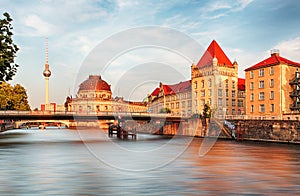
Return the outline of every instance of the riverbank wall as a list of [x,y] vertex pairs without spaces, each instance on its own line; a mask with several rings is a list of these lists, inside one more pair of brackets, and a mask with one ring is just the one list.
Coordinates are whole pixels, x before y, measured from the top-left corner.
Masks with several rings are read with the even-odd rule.
[[300,121],[292,120],[227,120],[235,125],[235,130],[238,135],[239,133],[239,140],[265,141],[267,142],[290,143],[300,143]]

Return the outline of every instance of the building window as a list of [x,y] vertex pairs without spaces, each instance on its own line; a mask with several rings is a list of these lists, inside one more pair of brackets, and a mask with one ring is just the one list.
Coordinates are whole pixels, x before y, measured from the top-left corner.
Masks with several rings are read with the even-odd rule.
[[228,79],[226,79],[225,82],[225,88],[228,89]]
[[182,101],[182,106],[184,109],[185,105],[185,101]]
[[232,91],[232,97],[233,99],[236,95],[235,91]]
[[235,109],[232,109],[232,115],[235,115],[236,114]]
[[254,110],[254,105],[251,105],[250,112],[252,112],[253,114]]
[[274,87],[274,79],[270,79],[270,86],[271,88]]
[[273,104],[271,104],[270,111],[273,112],[274,112],[275,108],[275,105]]
[[252,92],[250,96],[250,101],[254,101],[254,94]]
[[179,106],[179,102],[176,102],[176,107],[178,110]]
[[259,95],[259,100],[264,100],[264,92],[260,92]]
[[225,92],[225,96],[228,97],[229,95],[229,91],[227,89]]
[[235,89],[235,81],[232,81],[232,89]]
[[270,94],[270,99],[274,99],[274,91],[271,91]]
[[222,87],[222,82],[220,78],[219,81],[219,87]]
[[264,104],[260,104],[259,111],[261,112],[265,112],[265,105]]
[[229,101],[230,100],[226,99],[226,106],[229,106]]
[[174,103],[171,103],[171,109],[174,109]]
[[243,100],[238,100],[238,107],[243,107]]
[[201,101],[203,107],[205,104],[205,100],[204,99],[202,100]]
[[222,89],[218,89],[218,96],[221,97],[222,95]]
[[218,101],[218,105],[221,106],[222,106],[222,98],[219,98]]
[[188,107],[192,107],[192,101],[190,99],[188,102]]
[[205,90],[203,91],[201,91],[201,96],[204,97],[205,97]]
[[210,79],[208,80],[209,84],[209,87],[212,87],[212,80]]
[[264,88],[264,81],[259,81],[259,88]]
[[198,93],[196,91],[195,93],[195,97],[197,98],[198,97]]
[[203,89],[204,87],[204,83],[205,85],[204,80],[201,81],[202,87]]
[[253,90],[254,88],[254,82],[251,82],[250,85],[250,90]]
[[232,106],[235,106],[236,105],[235,100],[236,99],[232,99]]
[[270,75],[274,75],[274,67],[270,67]]
[[252,71],[250,71],[250,77],[251,79],[254,78],[254,72]]
[[262,76],[260,77],[264,76],[264,69],[260,69],[259,72],[259,76]]

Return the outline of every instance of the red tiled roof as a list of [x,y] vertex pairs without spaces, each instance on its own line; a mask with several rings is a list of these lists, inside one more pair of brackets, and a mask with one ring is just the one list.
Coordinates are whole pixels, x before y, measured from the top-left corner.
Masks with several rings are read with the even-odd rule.
[[151,96],[157,96],[159,94],[160,88],[157,87],[151,94]]
[[175,84],[171,85],[164,85],[163,83],[163,86],[164,94],[167,95],[180,93],[191,90],[191,80],[186,81]]
[[215,40],[213,40],[197,64],[197,67],[211,66],[213,58],[216,57],[218,60],[218,65],[223,66],[233,67],[233,65],[232,63],[223,51],[219,45]]
[[245,79],[242,78],[238,78],[238,90],[243,91],[245,91]]
[[248,71],[261,68],[263,67],[272,66],[270,65],[286,64],[300,67],[300,63],[297,63],[289,60],[280,56],[278,55],[280,54],[272,54],[271,57],[268,58],[250,67],[244,70],[247,71]]

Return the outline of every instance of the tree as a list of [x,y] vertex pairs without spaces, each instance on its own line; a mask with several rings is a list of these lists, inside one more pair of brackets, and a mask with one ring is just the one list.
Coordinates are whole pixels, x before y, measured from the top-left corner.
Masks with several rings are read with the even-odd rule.
[[162,113],[171,113],[171,110],[168,108],[161,108],[159,112]]
[[5,82],[0,82],[0,110],[17,110],[26,111],[30,110],[30,107],[28,103],[28,99],[26,91],[24,87],[19,84],[14,85],[16,86],[11,86],[11,85]]
[[30,107],[28,103],[28,97],[25,88],[19,84],[16,84],[13,88],[12,98],[13,108],[15,110],[23,111],[27,111],[30,110]]
[[0,45],[1,43],[0,52],[0,81],[7,81],[12,80],[12,77],[16,74],[17,68],[19,65],[14,62],[15,56],[16,58],[16,53],[19,49],[16,44],[13,43],[12,36],[13,35],[12,31],[13,27],[12,28],[11,22],[13,21],[9,14],[6,12],[3,14],[5,18],[4,19],[0,19]]
[[211,116],[211,109],[209,105],[207,104],[205,104],[203,110],[203,117],[206,118],[210,118]]

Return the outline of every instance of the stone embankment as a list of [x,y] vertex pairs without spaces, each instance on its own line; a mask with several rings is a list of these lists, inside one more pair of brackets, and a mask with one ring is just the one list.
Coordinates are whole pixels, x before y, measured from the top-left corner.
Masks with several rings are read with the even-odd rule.
[[236,132],[240,132],[240,140],[248,140],[265,141],[271,142],[294,143],[300,143],[300,121],[286,120],[230,120],[230,122],[236,126]]

